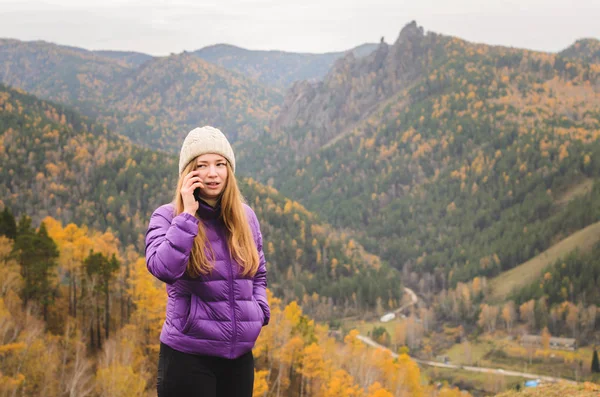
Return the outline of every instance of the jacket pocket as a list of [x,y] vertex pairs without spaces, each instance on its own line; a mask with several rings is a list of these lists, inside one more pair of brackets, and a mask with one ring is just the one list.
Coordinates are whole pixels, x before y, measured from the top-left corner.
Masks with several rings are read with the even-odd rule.
[[265,316],[261,306],[260,305],[253,295],[252,299],[252,303],[253,302],[257,310],[257,315],[258,315],[257,319],[261,321],[262,324],[264,322],[264,318]]
[[196,313],[197,307],[197,303],[196,301],[197,299],[195,294],[191,294],[190,307],[189,313],[186,319],[186,321],[181,331],[183,334],[187,334],[193,324]]

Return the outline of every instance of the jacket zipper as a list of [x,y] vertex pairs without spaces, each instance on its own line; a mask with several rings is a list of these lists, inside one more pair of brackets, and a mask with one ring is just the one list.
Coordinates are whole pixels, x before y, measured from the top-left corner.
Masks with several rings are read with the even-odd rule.
[[233,333],[232,344],[230,354],[230,358],[234,359],[233,355],[235,348],[237,333],[237,323],[235,313],[235,306],[234,291],[233,268],[233,261],[231,253],[225,232],[224,235],[224,241],[226,245],[230,260],[228,268],[229,268],[229,282],[230,286],[229,299],[232,313],[233,325]]

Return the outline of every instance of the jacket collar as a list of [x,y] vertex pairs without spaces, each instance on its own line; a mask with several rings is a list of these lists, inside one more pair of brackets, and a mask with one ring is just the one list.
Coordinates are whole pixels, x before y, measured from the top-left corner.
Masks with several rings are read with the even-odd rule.
[[199,201],[199,207],[197,212],[200,218],[205,219],[218,219],[221,215],[221,200],[219,199],[214,207],[210,206],[208,203],[201,199]]

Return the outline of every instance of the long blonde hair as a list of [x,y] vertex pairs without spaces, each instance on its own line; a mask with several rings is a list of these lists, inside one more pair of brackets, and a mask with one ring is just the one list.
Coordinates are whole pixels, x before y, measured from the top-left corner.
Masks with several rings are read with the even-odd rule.
[[[221,216],[225,224],[228,246],[231,255],[241,267],[241,275],[253,277],[258,270],[259,260],[257,249],[243,204],[245,201],[240,191],[231,166],[227,160],[228,177],[221,198]],[[214,266],[215,255],[211,245],[207,241],[203,223],[199,221],[198,228],[198,233],[194,240],[194,244],[187,267],[187,273],[193,278],[210,273]],[[183,182],[183,177],[196,168],[196,158],[186,165],[179,178],[174,198],[175,216],[181,214],[184,209],[183,200],[180,193]],[[207,249],[211,252],[210,259],[206,253]]]

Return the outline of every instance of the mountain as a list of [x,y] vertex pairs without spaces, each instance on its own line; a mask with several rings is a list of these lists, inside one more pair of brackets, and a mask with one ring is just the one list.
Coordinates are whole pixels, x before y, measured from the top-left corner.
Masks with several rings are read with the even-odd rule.
[[561,52],[560,55],[566,58],[572,58],[591,63],[600,64],[600,40],[596,39],[582,39],[577,41],[571,46]]
[[[157,57],[135,52],[111,51],[91,51],[74,47],[62,46],[42,41],[26,42],[10,39],[0,39],[0,61],[3,66],[0,76],[1,83],[26,90],[42,98],[66,104],[145,147],[175,152],[179,150],[178,143],[188,130],[200,125],[214,125],[226,131],[234,144],[238,140],[257,140],[278,110],[278,106],[283,100],[282,88],[285,84],[276,83],[306,78],[320,78],[343,53],[315,54],[297,54],[278,51],[251,51],[231,46],[213,46],[191,53],[185,52],[164,57]],[[366,43],[346,53],[367,54],[375,47]],[[260,81],[276,86],[269,88]]]
[[[177,156],[132,145],[129,141],[63,106],[40,100],[19,90],[0,86],[0,153],[2,160],[0,171],[0,206],[6,206],[17,214],[28,214],[36,224],[49,215],[65,223],[71,222],[98,230],[112,230],[124,248],[132,243],[140,253],[144,247],[144,235],[151,212],[160,205],[171,201],[177,169]],[[374,306],[379,298],[384,302],[401,300],[402,288],[398,273],[364,250],[350,235],[339,232],[320,221],[318,217],[274,190],[249,179],[240,179],[240,188],[260,219],[265,243],[264,251],[269,262],[269,286],[277,295],[291,299],[302,299],[303,295],[315,293],[333,299],[334,304],[359,305]]]
[[114,59],[119,60],[132,67],[139,66],[149,60],[153,58],[153,56],[146,54],[137,52],[127,51],[97,50],[99,51],[93,51],[93,53],[106,58],[110,58]]
[[205,47],[191,53],[205,60],[254,79],[266,85],[283,89],[289,88],[294,82],[304,80],[319,80],[323,78],[337,59],[341,58],[346,54],[351,53],[358,57],[366,56],[377,48],[376,44],[367,43],[344,52],[334,52],[321,54],[297,53],[278,51],[265,51],[249,50],[230,45],[221,44]]
[[[371,55],[357,60],[350,55],[339,61],[321,83],[298,82],[287,94],[280,112],[258,142],[250,142],[239,149],[252,174],[324,217],[335,226],[361,232],[364,247],[400,269],[421,274],[417,279],[439,288],[478,276],[493,276],[524,262],[571,233],[600,219],[600,187],[598,183],[600,150],[600,71],[595,65],[554,54],[470,43],[460,39],[427,32],[413,22],[402,29],[396,42],[390,48],[382,45]],[[583,181],[591,181],[594,188],[566,203],[561,198]]]
[[40,97],[72,106],[85,115],[132,139],[136,144],[178,152],[181,139],[193,127],[208,124],[217,126],[229,133],[233,141],[239,136],[256,134],[264,129],[282,97],[278,91],[267,88],[239,74],[230,72],[187,53],[165,57],[150,58],[138,66],[132,59],[139,59],[139,54],[95,52],[42,42],[23,42],[16,40],[0,40],[0,62],[3,66],[0,79],[4,84],[23,89]]
[[112,95],[114,82],[118,82],[126,78],[131,69],[127,64],[118,60],[102,57],[89,51],[77,48],[61,46],[42,41],[26,42],[9,39],[0,39],[0,63],[2,67],[0,74],[0,82],[15,87],[34,93],[40,97],[68,104],[77,104],[78,108],[87,113],[94,115],[99,114],[97,104],[102,103]]
[[[424,36],[422,30],[413,23],[404,28],[393,47],[382,42],[375,52],[365,58],[357,59],[351,53],[336,62],[332,70],[321,82],[311,82],[303,81],[295,84],[288,92],[278,115],[270,125],[270,135],[281,142],[288,151],[278,158],[292,158],[299,162],[311,153],[333,143],[349,132],[348,130],[373,112],[387,100],[391,99],[402,104],[402,100],[394,97],[402,88],[406,88],[422,74],[426,67],[425,62],[434,55],[428,49],[443,45],[449,39],[436,35]],[[265,170],[271,169],[270,159],[265,159]]]
[[105,105],[110,112],[99,118],[119,132],[129,137],[136,143],[152,148],[159,148],[178,153],[183,137],[194,127],[208,124],[221,128],[233,143],[244,137],[252,136],[263,130],[272,114],[276,111],[282,96],[277,92],[255,83],[251,80],[208,63],[187,53],[167,57],[155,58],[143,64],[114,90],[113,99]]

